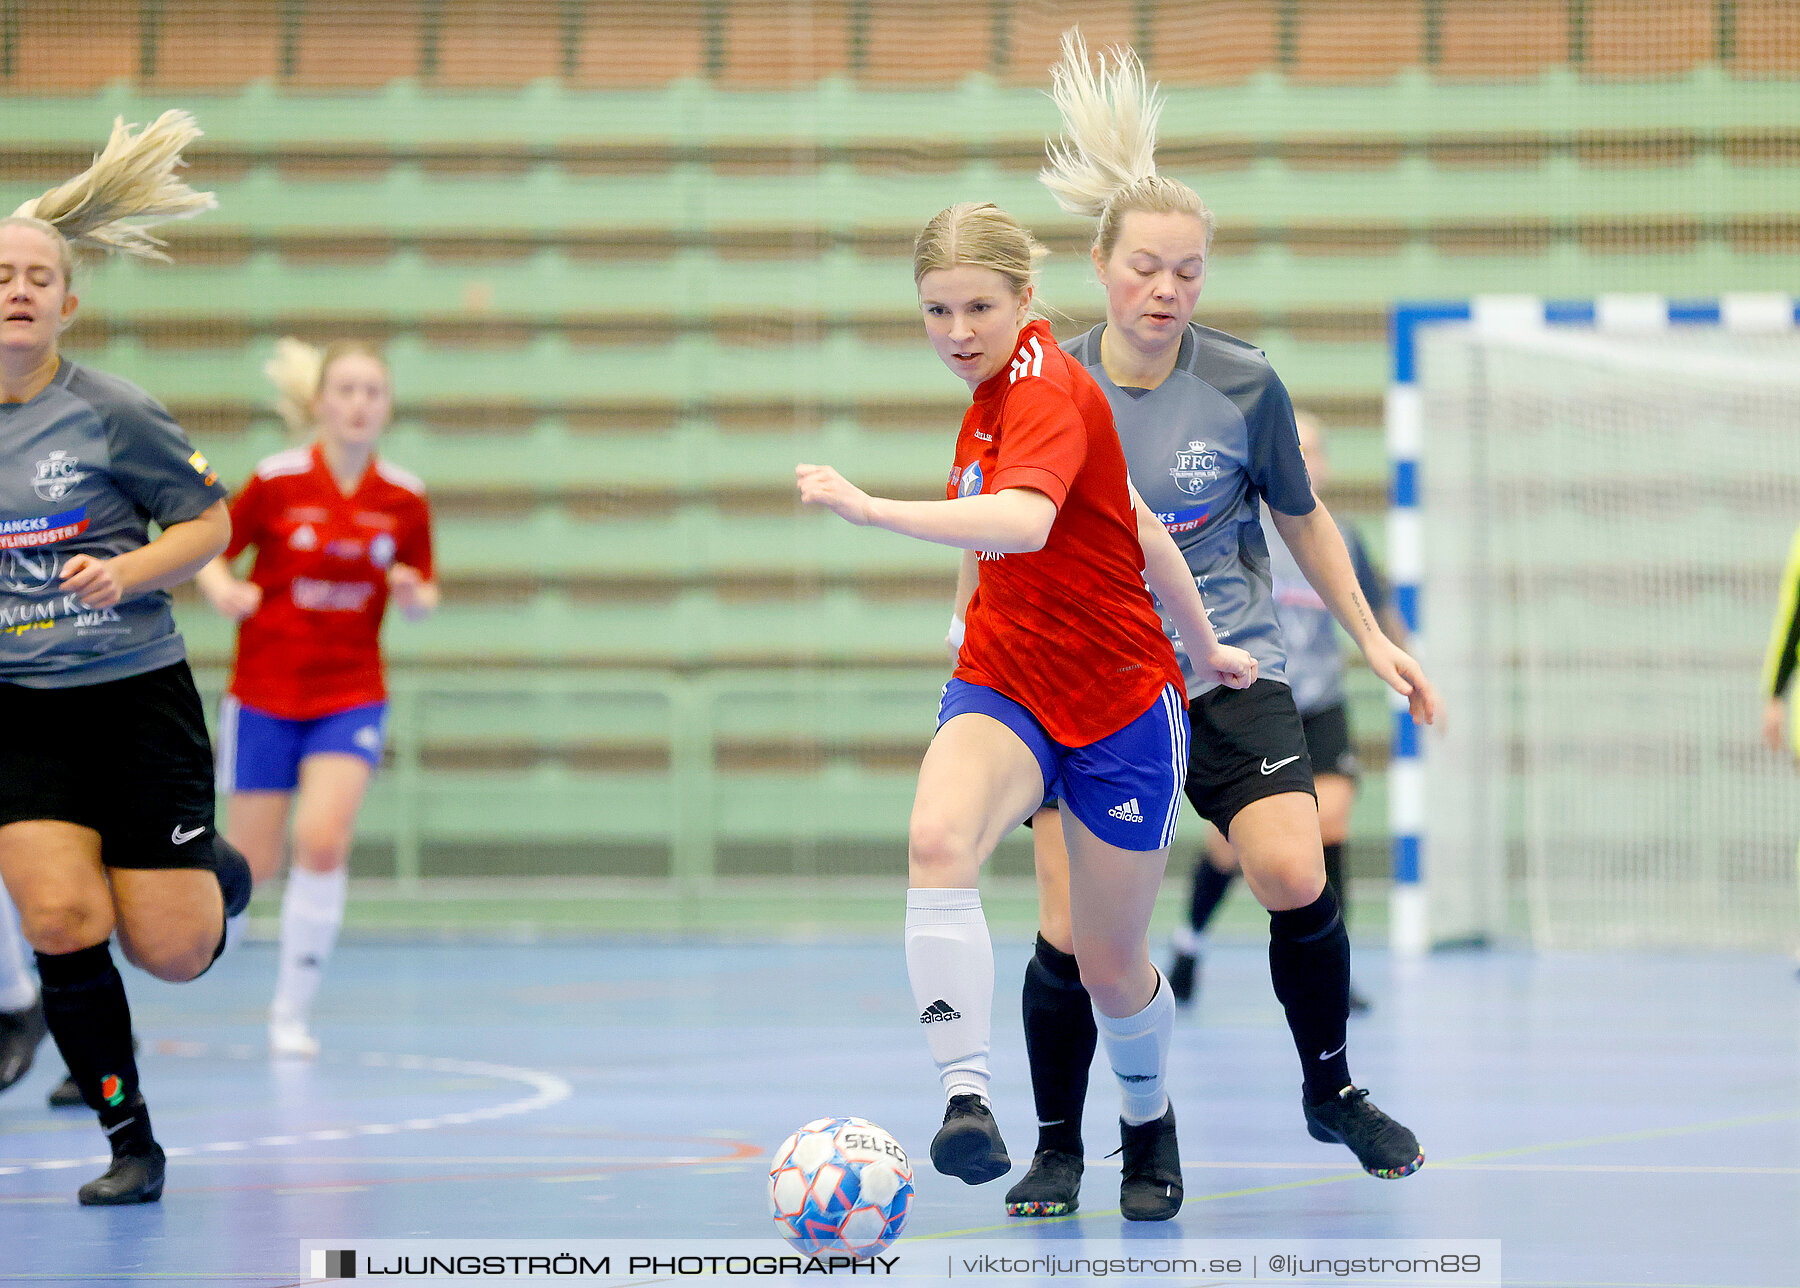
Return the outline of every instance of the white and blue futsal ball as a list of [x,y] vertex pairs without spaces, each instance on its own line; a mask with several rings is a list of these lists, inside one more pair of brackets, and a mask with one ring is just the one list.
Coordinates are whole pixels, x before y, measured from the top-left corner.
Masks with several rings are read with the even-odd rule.
[[913,1195],[913,1169],[901,1146],[886,1131],[862,1118],[842,1117],[813,1120],[788,1137],[774,1154],[770,1170],[770,1199],[775,1229],[795,1248],[808,1256],[844,1252],[860,1258],[872,1257],[887,1247],[903,1230]]

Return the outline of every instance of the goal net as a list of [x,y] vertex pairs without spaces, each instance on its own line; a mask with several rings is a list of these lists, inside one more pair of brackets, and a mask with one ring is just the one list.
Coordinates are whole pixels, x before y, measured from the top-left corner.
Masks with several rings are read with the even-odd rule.
[[1800,841],[1800,773],[1759,743],[1760,671],[1783,560],[1800,519],[1800,332],[1741,334],[1713,326],[1670,326],[1635,334],[1543,325],[1489,331],[1479,326],[1431,327],[1418,342],[1423,607],[1429,663],[1449,707],[1446,733],[1425,739],[1424,846],[1432,937],[1526,936],[1541,947],[1785,949],[1797,941],[1796,846]]

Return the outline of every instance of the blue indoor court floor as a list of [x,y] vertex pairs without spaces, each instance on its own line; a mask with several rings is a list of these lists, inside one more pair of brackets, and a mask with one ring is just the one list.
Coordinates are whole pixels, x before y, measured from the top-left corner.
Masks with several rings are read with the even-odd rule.
[[[1508,1286],[1800,1286],[1800,980],[1783,957],[1457,954],[1404,963],[1359,947],[1357,975],[1376,1008],[1352,1023],[1352,1069],[1376,1101],[1417,1130],[1429,1161],[1408,1180],[1380,1181],[1359,1172],[1344,1149],[1312,1142],[1300,1120],[1296,1063],[1257,944],[1228,943],[1208,957],[1200,1003],[1180,1019],[1171,1069],[1189,1199],[1173,1227],[1127,1226],[1117,1214],[1116,1090],[1098,1065],[1090,1095],[1085,1209],[1055,1223],[1008,1220],[1001,1205],[1006,1182],[971,1188],[933,1173],[923,1155],[942,1110],[894,940],[801,944],[610,940],[346,943],[333,961],[317,1017],[325,1054],[315,1063],[271,1062],[263,1051],[262,1011],[275,967],[272,947],[251,943],[198,983],[175,989],[129,972],[147,1097],[171,1166],[161,1205],[84,1211],[72,1192],[99,1169],[102,1140],[89,1113],[45,1108],[61,1064],[48,1044],[27,1079],[0,1097],[0,1281],[115,1285],[157,1283],[280,1285],[301,1282],[300,1240],[443,1238],[613,1239],[766,1237],[766,1157],[789,1131],[815,1116],[857,1113],[890,1129],[918,1162],[917,1197],[902,1247],[929,1240],[1498,1238]],[[1017,1161],[1029,1157],[1033,1123],[1016,1000],[1027,944],[998,943],[995,1111]]]

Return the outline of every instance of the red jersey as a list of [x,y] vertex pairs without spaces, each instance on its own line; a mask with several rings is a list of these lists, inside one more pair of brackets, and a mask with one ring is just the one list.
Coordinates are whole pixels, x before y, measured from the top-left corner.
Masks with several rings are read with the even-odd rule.
[[979,555],[979,585],[967,609],[965,639],[955,677],[995,689],[1028,708],[1055,741],[1071,747],[1086,746],[1122,728],[1145,711],[1168,683],[1186,693],[1180,667],[1143,579],[1143,560],[1125,460],[1107,399],[1090,374],[1057,345],[1048,324],[1040,320],[1025,326],[1007,368],[980,385],[962,423],[947,498],[1026,487],[1046,494],[1059,508],[1046,545],[1036,553]]
[[348,495],[340,491],[317,443],[268,456],[230,503],[232,531],[227,560],[254,544],[257,552],[249,579],[263,589],[260,608],[241,623],[230,692],[244,704],[286,719],[312,719],[386,699],[379,634],[388,598],[387,572],[396,562],[416,568],[427,581],[434,575],[429,510],[422,482],[410,473],[372,457],[360,481]]

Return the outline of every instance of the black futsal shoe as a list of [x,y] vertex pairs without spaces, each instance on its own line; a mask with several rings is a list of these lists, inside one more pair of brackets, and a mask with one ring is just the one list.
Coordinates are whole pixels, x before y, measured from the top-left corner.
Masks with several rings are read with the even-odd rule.
[[65,1074],[64,1079],[51,1089],[47,1097],[47,1104],[53,1108],[74,1108],[85,1107],[85,1102],[81,1092],[72,1074]]
[[1332,1098],[1318,1105],[1303,1103],[1308,1132],[1317,1141],[1347,1145],[1367,1172],[1382,1179],[1397,1179],[1410,1175],[1423,1165],[1424,1157],[1414,1133],[1388,1116],[1368,1100],[1369,1091],[1349,1085]]
[[1197,954],[1177,952],[1165,974],[1173,998],[1178,1006],[1186,1006],[1191,1002],[1199,982],[1199,964]]
[[20,1011],[0,1011],[0,1092],[20,1080],[32,1068],[37,1048],[48,1032],[41,1000]]
[[131,1205],[159,1201],[164,1188],[166,1157],[161,1147],[152,1142],[148,1152],[125,1152],[115,1151],[111,1165],[106,1173],[82,1186],[78,1192],[79,1203],[85,1206]]
[[931,1143],[930,1154],[934,1167],[941,1173],[956,1177],[971,1185],[986,1183],[1005,1175],[1010,1170],[1011,1162],[989,1107],[975,1094],[958,1094],[949,1099],[943,1124]]
[[1174,1112],[1171,1104],[1160,1118],[1138,1125],[1125,1124],[1121,1119],[1122,1155],[1121,1211],[1125,1219],[1135,1221],[1158,1221],[1172,1219],[1180,1209],[1184,1195]]
[[1026,1175],[1008,1191],[1005,1201],[1007,1214],[1016,1217],[1052,1217],[1068,1215],[1077,1211],[1079,1191],[1085,1163],[1081,1155],[1057,1149],[1040,1149],[1034,1156]]

